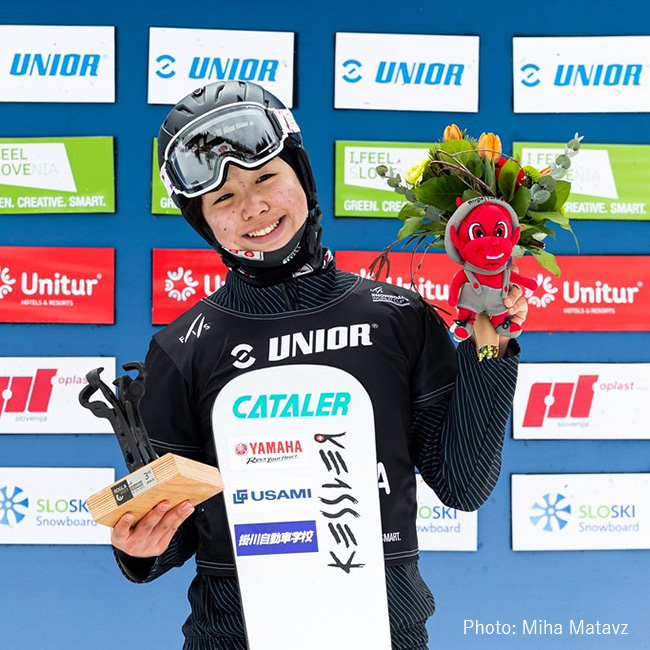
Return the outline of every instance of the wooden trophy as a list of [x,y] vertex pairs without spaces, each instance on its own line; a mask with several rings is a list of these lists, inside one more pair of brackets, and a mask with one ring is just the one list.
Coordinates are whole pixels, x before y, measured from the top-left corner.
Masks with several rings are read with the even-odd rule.
[[[134,514],[136,523],[160,501],[167,500],[173,507],[186,500],[196,505],[223,491],[223,484],[219,470],[215,467],[169,453],[159,457],[153,449],[139,414],[139,402],[145,391],[144,383],[145,369],[141,363],[134,362],[123,365],[124,370],[138,370],[138,377],[133,380],[127,374],[116,379],[117,395],[100,377],[103,368],[97,368],[86,374],[88,384],[81,392],[79,398],[81,405],[90,410],[95,416],[109,420],[117,438],[130,474],[88,498],[87,507],[94,521],[112,528],[127,511]],[[90,397],[99,390],[106,401],[90,401]]]

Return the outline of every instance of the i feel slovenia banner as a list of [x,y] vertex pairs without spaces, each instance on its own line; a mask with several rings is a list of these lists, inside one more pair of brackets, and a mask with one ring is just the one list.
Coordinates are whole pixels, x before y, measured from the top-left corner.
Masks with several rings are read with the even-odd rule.
[[115,190],[113,137],[105,136],[88,137],[0,138],[0,214],[15,214],[100,213],[115,213]]
[[[567,216],[573,219],[609,219],[650,220],[650,145],[600,144],[582,144],[578,156],[572,159],[566,178],[571,184],[571,194],[564,206]],[[519,157],[522,165],[531,165],[539,169],[547,168],[557,156],[564,153],[564,145],[559,143],[515,142],[513,146],[514,155]]]

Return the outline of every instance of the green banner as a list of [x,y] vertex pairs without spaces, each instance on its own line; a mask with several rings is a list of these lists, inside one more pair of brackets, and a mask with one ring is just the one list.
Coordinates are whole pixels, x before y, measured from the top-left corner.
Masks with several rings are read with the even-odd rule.
[[151,212],[155,215],[181,215],[180,210],[174,205],[165,188],[160,177],[158,162],[158,154],[157,139],[153,138],[153,145],[152,168],[151,197]]
[[114,213],[115,209],[114,147],[112,136],[95,137],[0,138],[0,214]]
[[335,200],[335,216],[344,217],[354,216],[369,217],[396,217],[404,203],[404,199],[387,186],[386,181],[377,175],[376,170],[377,165],[387,165],[391,175],[398,173],[403,177],[410,167],[427,157],[428,145],[423,143],[336,141]]
[[[592,144],[581,144],[580,153],[572,158],[566,179],[572,183],[571,193],[564,206],[567,215],[572,219],[613,220],[650,220],[650,145]],[[540,170],[548,167],[558,154],[564,154],[564,145],[557,143],[513,142],[514,155],[520,158],[522,165],[532,165]]]

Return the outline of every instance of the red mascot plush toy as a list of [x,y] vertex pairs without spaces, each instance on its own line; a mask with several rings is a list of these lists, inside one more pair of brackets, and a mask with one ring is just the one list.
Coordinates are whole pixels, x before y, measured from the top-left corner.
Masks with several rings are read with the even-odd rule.
[[519,220],[513,208],[505,201],[491,197],[477,197],[461,204],[448,221],[445,234],[445,247],[449,256],[464,267],[454,277],[451,284],[449,303],[452,307],[458,307],[457,319],[451,329],[457,341],[465,340],[472,334],[477,314],[485,312],[499,335],[511,338],[521,335],[521,326],[510,320],[504,301],[512,284],[517,284],[533,290],[537,288],[536,282],[511,270],[509,262],[513,248],[518,242],[520,233]]

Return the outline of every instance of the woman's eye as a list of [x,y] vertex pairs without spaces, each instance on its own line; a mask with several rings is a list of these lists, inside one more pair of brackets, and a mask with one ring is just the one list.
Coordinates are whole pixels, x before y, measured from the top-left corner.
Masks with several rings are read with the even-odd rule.
[[264,173],[266,174],[262,174],[257,180],[258,183],[263,182],[274,176],[274,174],[272,173]]
[[220,203],[232,197],[232,195],[231,193],[227,193],[218,197],[214,202],[215,204]]
[[475,240],[476,238],[485,237],[485,232],[481,224],[477,223],[470,225],[468,233],[470,240]]

